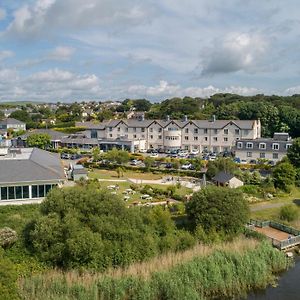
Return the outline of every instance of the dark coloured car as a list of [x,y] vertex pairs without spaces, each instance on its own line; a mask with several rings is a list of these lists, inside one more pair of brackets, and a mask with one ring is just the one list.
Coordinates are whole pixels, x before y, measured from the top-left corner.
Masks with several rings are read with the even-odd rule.
[[172,163],[167,163],[165,166],[165,168],[169,169],[173,168],[173,167]]

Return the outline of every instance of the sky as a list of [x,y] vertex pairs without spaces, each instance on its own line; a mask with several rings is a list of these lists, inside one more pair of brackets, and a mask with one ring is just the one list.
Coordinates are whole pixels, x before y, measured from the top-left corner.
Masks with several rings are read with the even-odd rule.
[[188,96],[197,97],[208,97],[213,94],[223,92],[243,95],[268,94],[289,95],[300,93],[300,0],[247,0],[128,0],[0,0],[0,102],[9,101],[52,101],[119,100],[127,98],[145,98],[156,102],[167,98]]

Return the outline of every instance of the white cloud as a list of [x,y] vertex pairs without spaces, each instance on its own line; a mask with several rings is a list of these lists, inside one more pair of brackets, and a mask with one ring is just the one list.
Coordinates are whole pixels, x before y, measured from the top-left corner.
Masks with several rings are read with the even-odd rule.
[[77,29],[82,30],[89,28],[100,26],[107,26],[107,30],[111,30],[111,26],[116,26],[120,29],[149,21],[149,15],[155,17],[153,5],[136,0],[82,0],[66,0],[62,1],[54,0],[36,0],[32,5],[26,4],[15,11],[13,20],[8,27],[7,33],[12,36],[16,36],[25,38],[37,36],[49,33],[54,30],[72,30]]
[[179,85],[170,84],[166,81],[161,80],[159,84],[155,86],[135,85],[129,86],[127,90],[127,95],[133,97],[148,97],[152,99],[156,97],[162,99],[165,97],[182,97],[186,96],[197,97],[202,97],[206,98],[214,94],[219,93],[231,93],[243,95],[254,95],[260,92],[255,88],[242,87],[238,86],[232,86],[224,88],[218,88],[211,85],[204,87],[182,87]]
[[0,21],[5,19],[6,17],[6,11],[2,8],[0,8]]
[[14,52],[7,50],[2,50],[4,51],[0,51],[0,61],[1,61],[14,56]]
[[21,78],[16,70],[12,69],[0,69],[0,101],[12,100],[55,101],[63,100],[68,101],[84,99],[96,99],[102,92],[99,78],[93,74],[87,74],[81,75],[67,71],[58,69],[52,69],[45,71],[35,73],[27,77]]
[[300,94],[300,85],[296,86],[290,87],[284,90],[284,95],[289,95]]
[[214,41],[212,46],[207,48],[202,51],[202,63],[201,61],[202,74],[207,75],[211,75],[219,73],[228,73],[240,71],[252,72],[264,69],[263,61],[268,49],[269,43],[266,38],[258,34],[248,34],[244,33],[240,34],[236,33],[228,34],[224,39],[219,39]]
[[70,47],[62,46],[58,46],[48,54],[47,58],[53,60],[69,60],[72,56],[75,50],[74,48]]

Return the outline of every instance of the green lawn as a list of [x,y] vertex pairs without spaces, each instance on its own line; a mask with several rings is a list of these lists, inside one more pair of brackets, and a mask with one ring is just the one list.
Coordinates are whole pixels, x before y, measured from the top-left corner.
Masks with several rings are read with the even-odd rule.
[[145,173],[136,171],[128,170],[124,173],[122,177],[118,178],[118,173],[114,170],[106,170],[94,169],[93,171],[89,173],[89,177],[91,178],[104,179],[126,179],[128,178],[146,180],[155,180],[162,179],[164,175],[160,174],[154,174],[150,172]]

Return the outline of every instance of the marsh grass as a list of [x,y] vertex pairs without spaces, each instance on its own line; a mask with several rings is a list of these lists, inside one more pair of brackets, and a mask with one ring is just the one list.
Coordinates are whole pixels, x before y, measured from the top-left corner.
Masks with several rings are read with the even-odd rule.
[[21,279],[19,283],[22,298],[31,300],[38,299],[48,300],[53,299],[57,300],[70,299],[172,299],[227,299],[244,296],[250,290],[254,288],[264,288],[269,284],[275,282],[275,274],[285,269],[287,265],[284,254],[273,248],[266,242],[259,242],[252,239],[240,238],[232,242],[213,246],[198,245],[191,249],[180,253],[171,253],[152,259],[147,262],[133,264],[125,269],[111,269],[103,273],[82,272],[76,271],[62,272],[57,270],[53,270],[43,274]]

